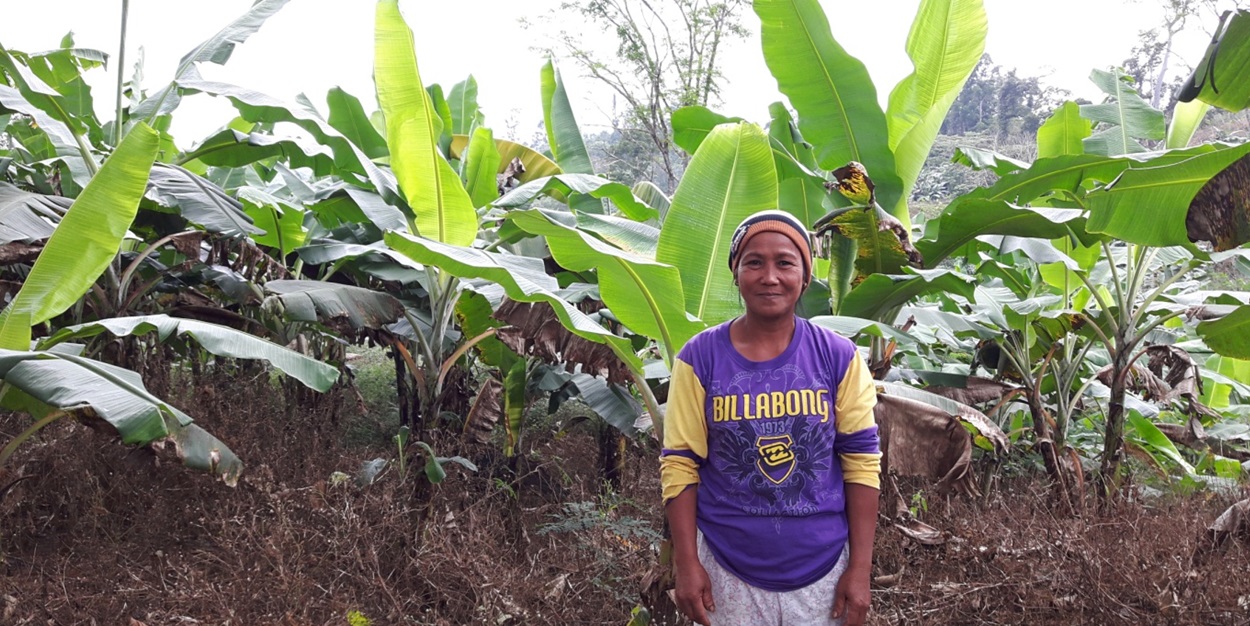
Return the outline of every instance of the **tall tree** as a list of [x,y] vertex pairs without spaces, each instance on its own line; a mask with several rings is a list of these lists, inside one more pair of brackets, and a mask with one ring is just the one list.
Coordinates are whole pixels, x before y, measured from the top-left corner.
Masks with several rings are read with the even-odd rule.
[[[722,47],[730,41],[747,35],[740,21],[747,0],[573,0],[560,5],[561,14],[579,14],[590,27],[576,32],[563,31],[555,35],[551,54],[572,59],[591,77],[609,87],[624,105],[616,120],[622,141],[650,144],[657,158],[662,180],[656,181],[672,191],[681,169],[680,159],[671,141],[670,119],[673,111],[684,106],[709,104],[717,97],[723,78],[720,68]],[[604,34],[615,38],[616,48],[611,52],[590,42]]]

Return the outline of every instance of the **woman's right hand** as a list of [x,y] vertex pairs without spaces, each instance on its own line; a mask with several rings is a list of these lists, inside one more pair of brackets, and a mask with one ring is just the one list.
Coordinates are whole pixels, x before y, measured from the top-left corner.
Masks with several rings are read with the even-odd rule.
[[712,596],[710,579],[704,567],[697,561],[686,566],[677,568],[675,596],[678,609],[695,623],[705,626],[710,626],[711,623],[707,613],[716,611]]

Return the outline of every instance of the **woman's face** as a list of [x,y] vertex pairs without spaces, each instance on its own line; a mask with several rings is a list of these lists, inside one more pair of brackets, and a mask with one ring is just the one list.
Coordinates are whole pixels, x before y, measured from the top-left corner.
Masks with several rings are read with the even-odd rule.
[[804,285],[805,271],[801,253],[796,245],[785,235],[775,232],[763,232],[751,238],[739,256],[735,276],[745,306],[750,315],[763,318],[776,318],[792,315]]

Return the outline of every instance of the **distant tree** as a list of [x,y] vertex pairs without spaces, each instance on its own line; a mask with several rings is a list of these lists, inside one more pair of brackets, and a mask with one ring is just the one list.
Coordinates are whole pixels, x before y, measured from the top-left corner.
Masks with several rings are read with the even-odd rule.
[[1000,140],[1012,135],[1033,133],[1066,92],[1043,86],[1038,77],[1020,77],[1015,69],[1004,71],[987,53],[980,61],[953,105],[941,129],[941,133],[947,135],[961,135],[974,132],[992,131]]
[[[640,146],[649,144],[652,158],[658,161],[658,184],[672,191],[682,166],[680,157],[671,143],[670,114],[681,106],[714,104],[723,80],[721,48],[730,41],[747,35],[740,21],[748,0],[573,0],[563,3],[559,10],[565,16],[572,13],[580,16],[586,27],[556,34],[549,53],[575,61],[588,75],[608,86],[625,106],[614,117],[619,151],[634,152]],[[616,50],[608,50],[594,39],[614,38]]]

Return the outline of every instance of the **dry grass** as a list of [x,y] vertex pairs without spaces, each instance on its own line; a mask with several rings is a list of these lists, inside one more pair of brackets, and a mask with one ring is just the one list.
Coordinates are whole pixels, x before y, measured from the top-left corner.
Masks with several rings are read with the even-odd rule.
[[[476,474],[450,464],[447,482],[416,494],[419,474],[402,483],[390,469],[373,486],[330,485],[331,472],[353,472],[365,459],[394,455],[389,448],[346,447],[341,443],[356,407],[327,397],[286,412],[282,394],[210,378],[169,394],[178,406],[190,408],[198,421],[230,442],[250,465],[236,490],[116,444],[79,426],[57,425],[19,451],[20,472],[35,476],[17,486],[1,504],[0,624],[289,624],[347,624],[348,612],[357,611],[376,624],[623,624],[636,601],[642,576],[655,560],[652,538],[660,526],[656,449],[631,448],[622,494],[603,498],[597,477],[595,440],[588,431],[559,435],[538,427],[529,433],[530,451],[515,482],[493,448],[466,448],[449,438],[433,441],[440,454],[460,453],[480,463]],[[983,504],[931,498],[922,519],[948,533],[943,546],[919,546],[885,524],[879,529],[875,576],[901,573],[896,582],[875,591],[872,623],[1250,624],[1250,549],[1240,546],[1198,564],[1189,560],[1204,527],[1236,498],[1199,496],[1125,505],[1116,511],[1057,517],[1040,485],[1021,480]],[[29,421],[20,415],[0,417],[0,432],[10,436]]]

